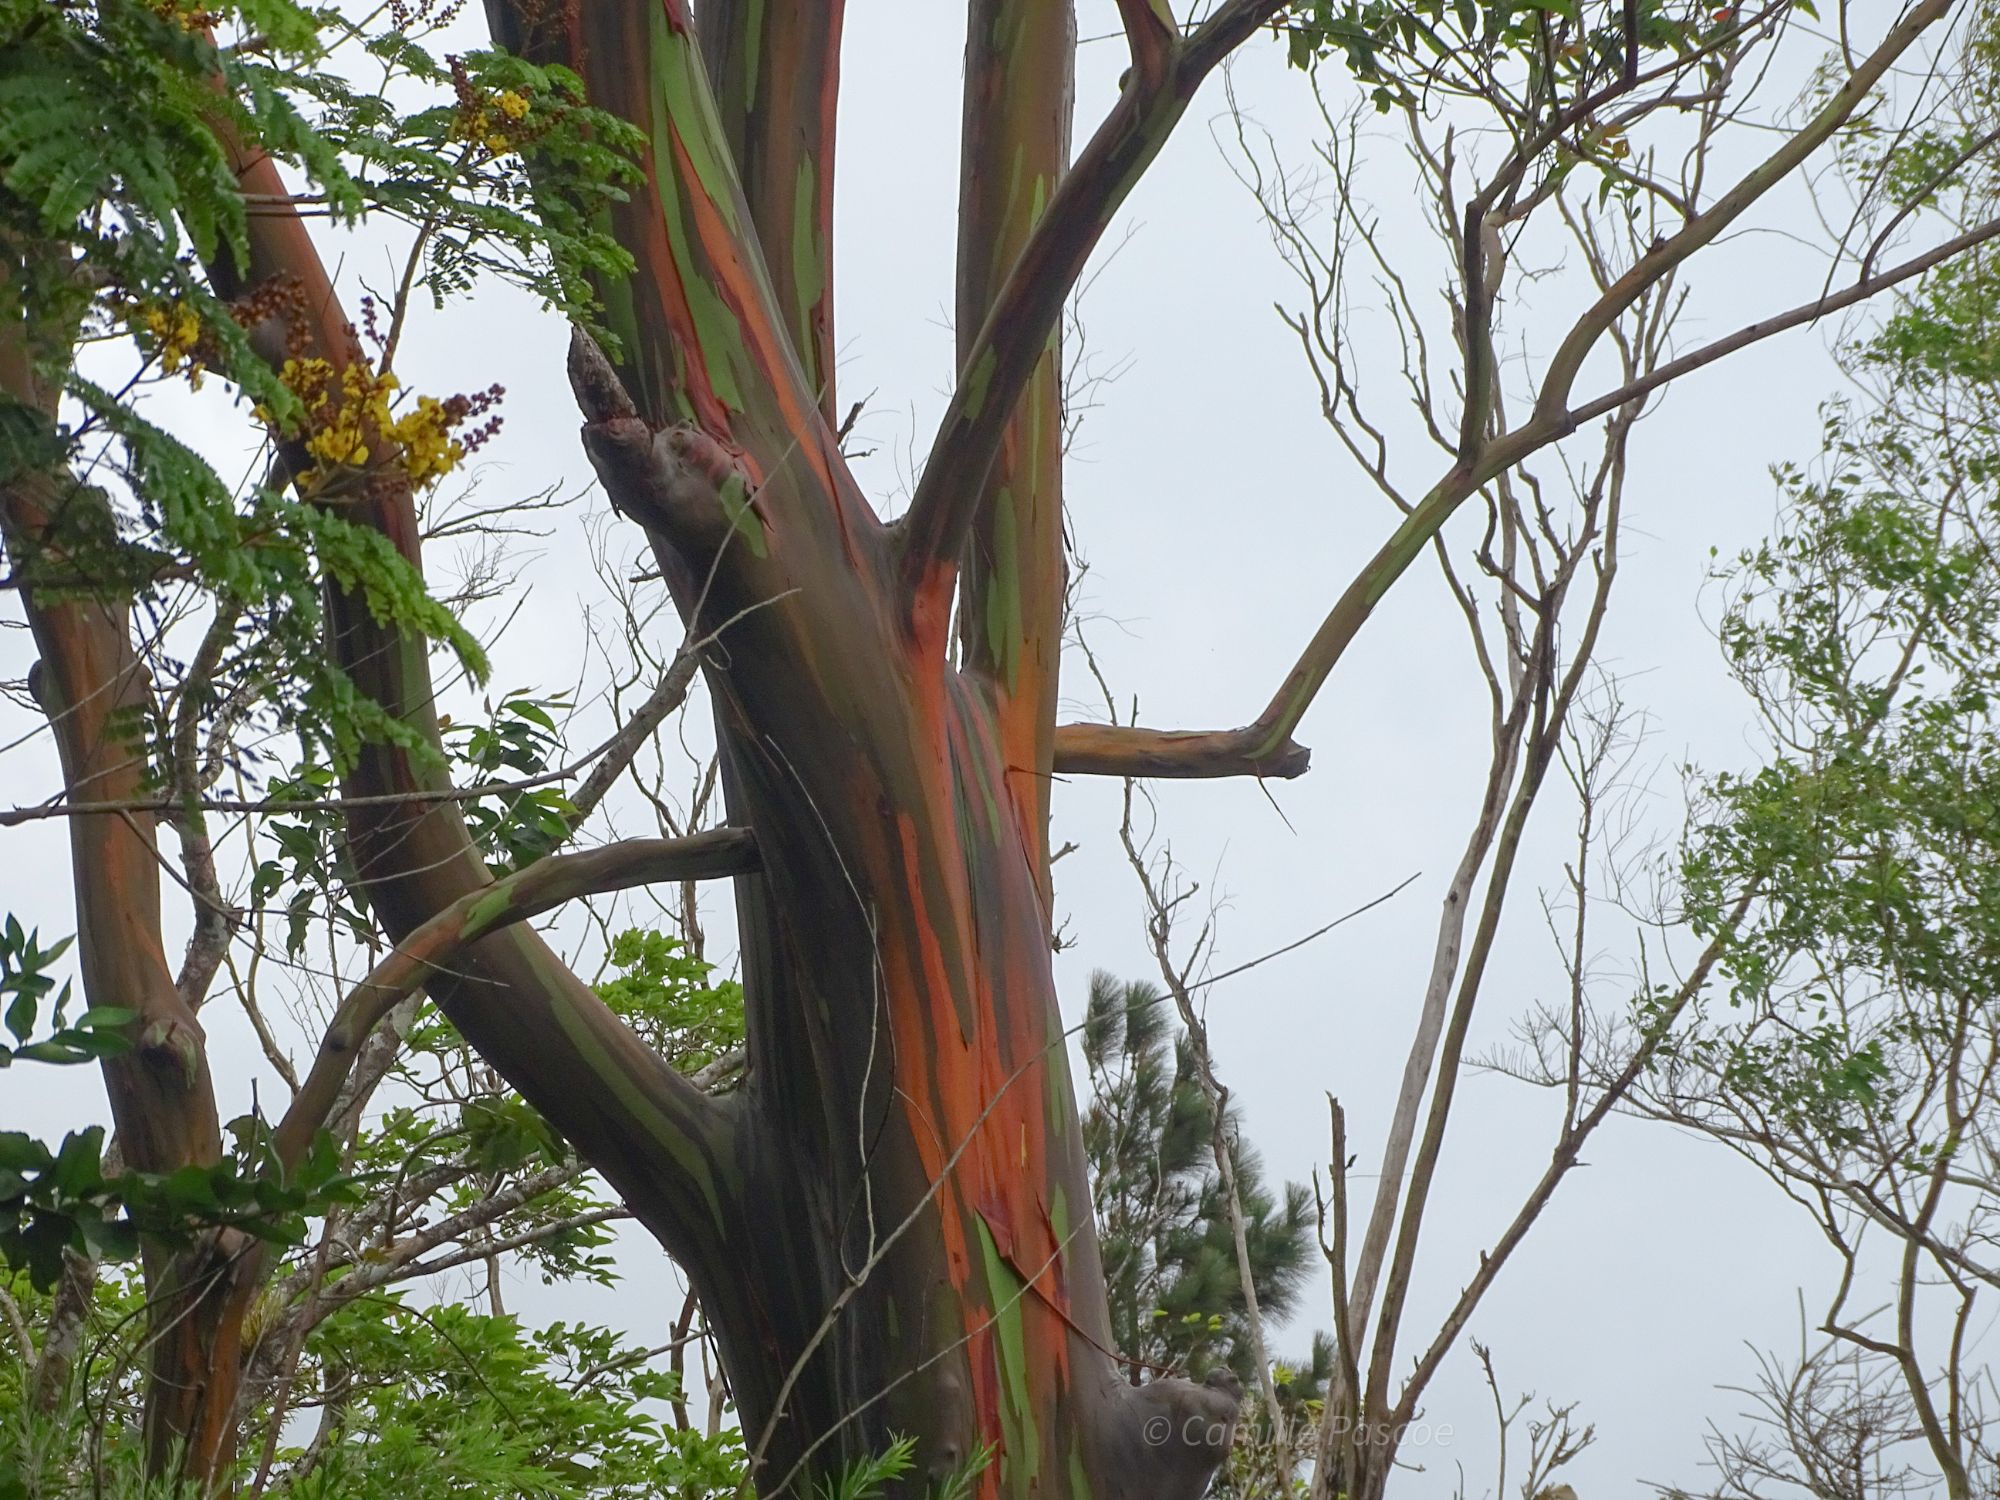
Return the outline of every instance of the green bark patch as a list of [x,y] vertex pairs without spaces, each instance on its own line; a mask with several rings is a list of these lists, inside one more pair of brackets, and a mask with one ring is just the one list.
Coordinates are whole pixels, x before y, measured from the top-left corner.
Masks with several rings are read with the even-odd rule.
[[1070,1488],[1068,1500],[1088,1500],[1092,1493],[1085,1465],[1078,1445],[1073,1442],[1068,1460]]
[[1012,487],[1003,486],[994,498],[991,534],[992,555],[989,561],[991,572],[985,592],[985,615],[989,654],[1000,670],[1001,677],[1011,691],[1017,683],[1022,623],[1022,595],[1019,571],[1018,530]]
[[735,177],[726,155],[717,149],[724,136],[706,81],[689,38],[672,30],[661,11],[655,11],[652,32],[652,71],[669,122],[684,151],[702,192],[713,204],[731,232],[739,230],[734,209]]
[[763,527],[753,507],[753,495],[747,480],[739,474],[729,473],[719,486],[719,496],[723,510],[733,529],[738,533],[755,556],[761,559],[769,554]]
[[678,1129],[608,1052],[581,1015],[560,995],[550,1001],[556,1020],[595,1077],[672,1157],[680,1168],[698,1182],[718,1237],[727,1238],[726,1222],[710,1162],[699,1146]]
[[818,305],[825,292],[825,278],[820,255],[816,209],[818,180],[811,156],[801,157],[794,184],[792,212],[792,271],[796,313],[799,320],[797,349],[801,365],[817,387],[825,382],[831,373],[816,367],[811,310]]
[[997,352],[990,343],[982,352],[977,362],[967,375],[963,419],[969,421],[977,417],[984,403],[986,395],[997,366]]
[[994,1302],[993,1319],[1003,1392],[1001,1411],[1004,1445],[1002,1477],[1018,1494],[1029,1494],[1039,1469],[1039,1438],[1028,1371],[1022,1300],[1026,1294],[1026,1284],[1001,1254],[984,1216],[975,1213],[988,1290]]

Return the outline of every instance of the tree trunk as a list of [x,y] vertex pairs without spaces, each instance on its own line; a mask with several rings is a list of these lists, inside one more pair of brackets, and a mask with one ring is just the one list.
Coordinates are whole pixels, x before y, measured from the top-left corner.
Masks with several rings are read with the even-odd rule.
[[[507,4],[492,6],[502,41],[582,72],[591,101],[641,125],[655,144],[647,184],[617,220],[638,272],[604,291],[621,347],[616,366],[580,340],[572,365],[591,458],[617,509],[645,527],[689,628],[723,639],[708,665],[731,821],[755,832],[763,870],[738,882],[750,1056],[729,1184],[711,1198],[706,1232],[671,1234],[716,1329],[761,1488],[774,1492],[911,1435],[926,1483],[992,1450],[981,1493],[1196,1497],[1227,1446],[1236,1393],[1172,1380],[1133,1387],[1113,1350],[1076,1105],[1052,977],[1045,836],[1061,601],[1058,372],[1053,327],[1033,330],[1011,395],[1023,398],[950,504],[969,513],[963,553],[922,556],[910,527],[881,524],[848,474],[827,420],[834,408],[822,351],[830,201],[769,187],[775,139],[800,185],[829,180],[836,6],[715,7],[702,11],[708,68],[681,5],[611,5],[529,25]],[[963,355],[980,358],[974,337],[1065,167],[1074,25],[1067,3],[972,5],[960,306]],[[734,59],[785,58],[791,71],[744,86]],[[965,666],[951,665],[950,626],[961,555],[972,558],[958,602]],[[785,246],[786,275],[766,276],[758,244]]]
[[[481,938],[428,987],[470,1042],[593,1163],[691,1276],[717,1338],[762,1491],[796,1493],[906,1434],[919,1443],[913,1490],[987,1456],[977,1492],[1193,1500],[1225,1451],[1238,1401],[1233,1387],[1125,1380],[1111,1338],[1076,1107],[1051,969],[1046,839],[1062,585],[1057,327],[1063,301],[1099,233],[1206,73],[1277,1],[1235,0],[1184,41],[1160,6],[1127,0],[1133,79],[1074,170],[1065,170],[1074,25],[1067,0],[979,0],[971,6],[960,299],[966,373],[909,518],[883,524],[849,475],[832,428],[830,187],[840,5],[716,0],[701,11],[705,56],[684,0],[629,0],[565,7],[491,0],[496,39],[519,53],[573,67],[591,99],[644,131],[646,178],[612,224],[637,265],[601,286],[617,361],[580,338],[572,360],[587,449],[616,507],[644,528],[687,624],[722,641],[707,663],[731,822],[755,835],[761,872],[737,879],[750,1069],[739,1095],[710,1101],[641,1044],[525,925]],[[394,801],[441,788],[437,763],[376,743],[347,772],[349,847],[378,920],[397,944],[490,880],[452,800]],[[336,589],[328,594],[329,648],[360,689],[435,742],[427,649]],[[302,342],[338,367],[358,354],[325,270],[297,218],[256,215],[249,283],[291,277],[312,326],[257,330],[274,361]],[[376,482],[345,505],[421,562],[409,486]],[[268,164],[242,153],[245,187],[283,196]],[[378,445],[369,467],[392,473],[397,455]],[[953,603],[965,623],[952,663]]]
[[[0,539],[22,586],[19,594],[39,657],[28,679],[58,747],[67,797],[79,802],[145,801],[151,772],[143,732],[153,684],[133,646],[128,590],[87,559],[114,530],[108,498],[59,466],[9,475],[0,487]],[[157,818],[150,812],[71,817],[68,822],[82,988],[89,1006],[130,1009],[126,1048],[102,1065],[120,1155],[129,1168],[159,1174],[220,1160],[221,1134],[201,1024],[176,985],[162,942]],[[231,1233],[175,1248],[148,1241],[142,1246],[147,1296],[145,1430],[150,1464],[206,1478],[233,1455],[242,1307],[236,1293],[246,1258],[241,1236]],[[66,360],[68,350],[35,349],[19,326],[0,330],[0,391],[54,422],[58,393],[36,362]]]
[[[754,631],[730,638],[733,659],[764,664],[753,674],[718,672],[732,815],[758,831],[765,873],[740,882],[752,1051],[745,1137],[761,1198],[739,1231],[720,1235],[720,1263],[690,1266],[700,1289],[749,1281],[788,1288],[745,1328],[708,1302],[752,1449],[773,1429],[763,1475],[774,1489],[818,1441],[814,1471],[907,1434],[918,1437],[927,1476],[946,1473],[988,1444],[999,1448],[1006,1492],[1147,1496],[1198,1495],[1221,1450],[1235,1400],[1173,1381],[1134,1390],[1115,1364],[1042,903],[999,758],[990,703],[923,665],[925,647],[889,623],[801,608],[760,610]],[[1141,1440],[1156,1414],[1154,1434],[1191,1424],[1197,1442]],[[797,661],[804,680],[764,666]]]

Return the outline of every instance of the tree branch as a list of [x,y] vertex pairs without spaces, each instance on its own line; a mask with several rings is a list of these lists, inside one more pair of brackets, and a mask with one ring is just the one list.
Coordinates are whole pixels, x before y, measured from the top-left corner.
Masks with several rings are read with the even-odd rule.
[[1756,324],[1676,361],[1669,362],[1572,412],[1567,407],[1568,393],[1588,353],[1609,327],[1647,291],[1746,212],[1851,117],[1877,81],[1926,29],[1950,10],[1949,0],[1925,0],[1898,23],[1811,121],[1688,225],[1646,252],[1576,321],[1549,364],[1532,415],[1518,427],[1460,455],[1344,590],[1263,712],[1251,725],[1234,731],[1170,732],[1099,725],[1064,725],[1056,733],[1056,770],[1074,773],[1198,777],[1277,773],[1262,768],[1290,745],[1302,772],[1305,754],[1289,738],[1334,667],[1380,600],[1465,499],[1548,443],[1681,375],[1756,341],[1852,304],[2000,233],[2000,224],[1981,226],[1928,253],[1830,296]]
[[275,1132],[273,1145],[288,1169],[302,1161],[314,1134],[326,1124],[367,1035],[378,1022],[480,938],[581,897],[669,881],[712,879],[754,872],[758,867],[754,837],[745,829],[721,828],[679,839],[635,839],[579,853],[553,855],[459,899],[404,937],[342,1000],[322,1040],[315,1062]]
[[[606,324],[619,340],[617,375],[645,427],[678,444],[697,434],[731,461],[692,464],[718,484],[730,476],[728,518],[750,542],[730,552],[730,567],[754,573],[769,532],[791,527],[803,549],[850,557],[878,543],[883,527],[843,466],[829,413],[826,233],[839,5],[704,5],[700,30],[726,55],[708,59],[688,0],[603,0],[597,4],[552,7],[538,0],[486,0],[495,41],[534,62],[562,64],[580,74],[591,104],[636,126],[646,143],[638,157],[645,179],[610,210],[608,228],[635,259],[631,271],[598,276]],[[755,144],[755,160],[740,181],[735,153]],[[754,90],[740,77],[754,51],[761,79]],[[718,95],[710,79],[723,66],[735,73]],[[690,539],[667,527],[654,532],[679,547]],[[623,440],[637,453],[636,431]]]
[[699,664],[699,654],[693,642],[685,642],[677,652],[656,687],[612,737],[603,756],[570,800],[570,825],[573,829],[581,826],[628,767],[665,718],[679,708],[686,698]]
[[[142,815],[73,821],[68,830],[83,994],[90,1005],[123,1007],[134,1017],[121,1031],[130,1048],[103,1059],[101,1068],[119,1143],[132,1166],[157,1174],[214,1164],[221,1156],[220,1128],[205,1035],[168,966],[162,938],[157,820]],[[149,762],[142,743],[153,690],[151,674],[133,647],[130,598],[28,587],[19,593],[39,658],[31,688],[56,741],[66,791],[125,801],[145,789]],[[150,1378],[144,1416],[149,1460],[163,1466],[168,1454],[183,1453],[190,1473],[204,1473],[233,1440],[226,1419],[236,1375],[213,1365],[207,1345],[214,1279],[202,1280],[202,1251],[184,1254],[150,1239],[144,1244],[148,1333],[144,1358]],[[31,573],[60,548],[65,526],[95,516],[112,533],[110,500],[59,466],[14,474],[0,489],[0,539],[17,573]],[[54,422],[59,391],[41,380],[19,321],[0,325],[0,393]]]
[[1169,731],[1113,724],[1071,723],[1058,726],[1054,732],[1053,767],[1055,774],[1194,779],[1242,776],[1289,779],[1302,775],[1309,767],[1311,751],[1283,736],[1273,744],[1267,734],[1254,726],[1218,731]]
[[[1658,1011],[1656,1024],[1632,1058],[1579,1121],[1563,1133],[1546,1168],[1490,1250],[1481,1253],[1478,1267],[1456,1298],[1428,1346],[1418,1358],[1390,1420],[1406,1422],[1439,1364],[1454,1345],[1476,1307],[1546,1206],[1564,1176],[1577,1164],[1583,1145],[1620,1102],[1665,1041],[1677,1017],[1700,992],[1721,952],[1722,938],[1718,936],[1706,947],[1687,977]],[[1750,902],[1747,895],[1729,913],[1725,933],[1740,921]]]
[[1704,211],[1640,256],[1577,322],[1555,352],[1543,377],[1532,423],[1561,428],[1571,388],[1594,344],[1642,293],[1712,241],[1802,163],[1844,124],[1898,59],[1925,30],[1951,12],[1952,0],[1922,0],[1890,30],[1808,122]]
[[[1041,350],[999,443],[962,554],[958,614],[960,662],[992,683],[999,700],[997,718],[1010,791],[1048,905],[1047,826],[1065,586],[1062,473],[1062,362],[1054,334]],[[1073,107],[1076,27],[1072,0],[973,0],[968,13],[958,225],[956,326],[961,364],[972,357],[979,332],[1067,168]]]
[[1734,332],[1662,364],[1651,371],[1571,410],[1564,420],[1570,430],[1603,416],[1665,384],[1772,336],[1808,324],[1863,301],[2000,236],[2000,219],[1994,219],[1956,236],[1911,259],[1780,314],[1748,324]]
[[1132,73],[1144,88],[1159,89],[1168,84],[1180,40],[1179,29],[1174,19],[1171,0],[1116,0],[1129,47]]
[[[1209,70],[1282,7],[1282,0],[1228,0],[1195,33],[1171,47],[1171,66],[1132,69],[1121,94],[1063,180],[1015,262],[962,363],[959,379],[905,516],[896,527],[906,593],[933,606],[948,595],[991,468],[1017,403],[1057,327],[1064,303],[1107,224],[1169,136]],[[1143,61],[1160,44],[1152,32],[1158,17],[1140,0],[1128,0],[1120,7],[1134,35],[1134,57]]]

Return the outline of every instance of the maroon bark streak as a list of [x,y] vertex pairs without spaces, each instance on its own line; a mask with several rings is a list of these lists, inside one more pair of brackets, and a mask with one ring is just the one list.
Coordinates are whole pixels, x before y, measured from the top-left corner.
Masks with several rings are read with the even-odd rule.
[[710,0],[697,14],[701,46],[730,154],[800,366],[828,425],[836,423],[835,350],[833,335],[833,194],[836,112],[845,0]]

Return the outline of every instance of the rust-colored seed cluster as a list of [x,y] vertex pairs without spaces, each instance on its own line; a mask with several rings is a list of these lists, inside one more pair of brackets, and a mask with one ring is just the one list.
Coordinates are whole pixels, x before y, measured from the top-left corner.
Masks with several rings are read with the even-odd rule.
[[464,8],[467,0],[392,0],[389,8],[391,20],[395,29],[406,34],[419,27],[431,28],[449,25]]
[[285,331],[285,353],[292,358],[303,358],[310,352],[311,335],[303,286],[294,275],[273,276],[256,285],[230,305],[231,317],[244,329],[253,330],[275,321],[281,321]]

